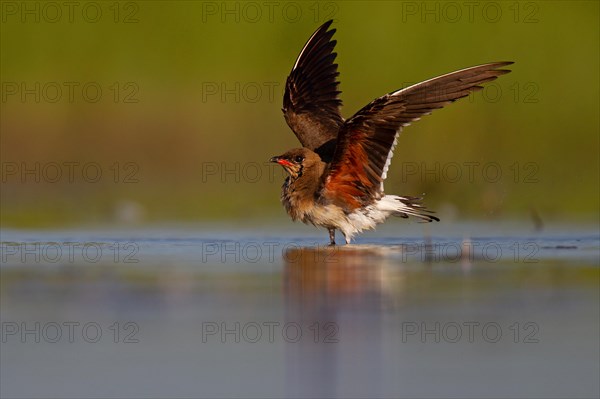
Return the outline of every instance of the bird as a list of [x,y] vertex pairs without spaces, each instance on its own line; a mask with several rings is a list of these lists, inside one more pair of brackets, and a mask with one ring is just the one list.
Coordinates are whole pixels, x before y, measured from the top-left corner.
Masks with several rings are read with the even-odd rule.
[[332,39],[336,29],[329,29],[334,20],[329,20],[319,27],[310,37],[300,52],[286,81],[282,109],[286,122],[302,145],[269,160],[284,167],[287,175],[282,187],[281,202],[292,220],[328,229],[330,245],[334,246],[336,229],[341,231],[348,245],[354,236],[366,230],[371,230],[391,216],[405,218],[414,217],[423,222],[440,221],[433,213],[422,205],[422,198],[413,196],[385,195],[384,185],[399,135],[404,128],[433,111],[483,88],[483,84],[511,71],[502,68],[514,62],[494,62],[471,67],[446,74],[391,92],[373,100],[348,119],[342,118],[338,66],[335,62],[337,54],[334,50],[337,41]]

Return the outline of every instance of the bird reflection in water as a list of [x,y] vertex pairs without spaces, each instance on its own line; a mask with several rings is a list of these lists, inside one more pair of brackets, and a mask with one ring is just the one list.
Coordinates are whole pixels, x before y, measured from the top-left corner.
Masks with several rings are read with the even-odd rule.
[[[350,387],[371,395],[376,392],[381,373],[382,355],[381,340],[383,312],[387,294],[386,275],[389,271],[389,258],[380,255],[381,248],[357,247],[326,247],[289,249],[285,254],[284,287],[286,323],[297,323],[302,326],[303,337],[297,342],[286,341],[286,390],[289,397],[331,397],[342,394],[341,387]],[[350,381],[337,381],[340,376]]]

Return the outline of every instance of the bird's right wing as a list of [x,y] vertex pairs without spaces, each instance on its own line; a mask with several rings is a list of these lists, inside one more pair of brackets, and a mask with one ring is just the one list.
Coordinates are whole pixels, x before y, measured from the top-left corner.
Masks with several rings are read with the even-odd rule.
[[333,51],[337,41],[331,39],[336,29],[327,30],[331,24],[330,20],[317,29],[307,42],[300,53],[287,80],[283,102],[283,110],[285,119],[303,146],[323,155],[327,152],[332,156],[339,129],[344,121],[340,114],[341,101],[338,97],[340,91],[337,90],[339,83],[337,79],[337,66],[334,62],[337,54]]
[[345,208],[349,212],[374,201],[383,195],[383,181],[386,177],[398,136],[403,127],[458,99],[465,97],[471,92],[482,89],[481,85],[511,71],[498,69],[513,62],[497,62],[464,69],[434,78],[388,94],[376,99],[356,113],[353,117],[346,121],[340,130],[333,158],[322,184],[321,195],[323,200],[334,203]]

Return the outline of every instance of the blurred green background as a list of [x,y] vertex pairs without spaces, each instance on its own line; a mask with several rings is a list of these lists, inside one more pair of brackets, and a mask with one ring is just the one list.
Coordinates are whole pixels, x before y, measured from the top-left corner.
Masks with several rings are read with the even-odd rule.
[[496,81],[490,88],[426,117],[403,132],[386,183],[386,193],[413,195],[426,194],[426,205],[448,219],[597,220],[599,201],[599,5],[598,1],[490,2],[362,2],[182,2],[139,1],[135,2],[77,2],[71,10],[61,2],[3,2],[1,33],[1,223],[3,227],[178,221],[254,220],[263,216],[273,220],[286,217],[278,199],[284,174],[266,161],[298,144],[280,112],[284,81],[306,39],[323,21],[334,17],[344,116],[348,117],[372,99],[403,86],[444,73],[485,62],[513,60],[512,73]]

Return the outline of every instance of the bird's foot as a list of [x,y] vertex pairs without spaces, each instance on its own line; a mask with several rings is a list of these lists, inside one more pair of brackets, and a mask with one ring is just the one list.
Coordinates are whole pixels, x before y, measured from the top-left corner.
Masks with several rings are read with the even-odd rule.
[[329,246],[334,246],[336,245],[335,240],[335,229],[331,228],[328,229],[329,234],[330,242]]

